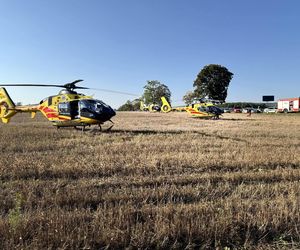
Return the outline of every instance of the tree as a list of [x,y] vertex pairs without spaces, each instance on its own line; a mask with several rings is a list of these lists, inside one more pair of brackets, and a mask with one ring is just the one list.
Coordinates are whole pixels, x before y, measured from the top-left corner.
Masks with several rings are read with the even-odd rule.
[[212,64],[211,64],[204,67],[197,76],[196,80],[194,81],[195,93],[197,96],[202,97],[207,97],[213,99],[224,101],[226,101],[225,100],[227,96],[227,90],[230,82],[233,76],[233,73],[229,72],[227,68],[220,65]]
[[130,100],[127,101],[127,102],[118,108],[118,111],[133,111],[133,106]]
[[160,104],[161,102],[161,97],[164,96],[165,96],[168,102],[170,102],[171,94],[171,93],[168,87],[164,84],[163,84],[156,80],[151,80],[153,81],[147,81],[147,83],[144,87],[144,91],[143,98],[146,105],[153,104]]
[[131,102],[134,112],[135,111],[139,111],[140,109],[140,105],[141,99],[139,98],[135,99]]
[[183,101],[184,101],[186,105],[188,105],[192,104],[194,99],[197,97],[195,93],[196,92],[190,91],[188,91],[183,97]]
[[132,101],[128,100],[127,102],[118,108],[118,111],[136,111],[140,110],[140,99],[135,99]]

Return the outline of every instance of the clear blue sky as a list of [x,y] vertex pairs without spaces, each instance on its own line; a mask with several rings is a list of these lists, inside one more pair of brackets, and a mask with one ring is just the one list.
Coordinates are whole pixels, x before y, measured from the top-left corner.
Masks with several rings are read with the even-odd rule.
[[[66,0],[40,1],[36,0],[0,0],[0,82],[5,83],[23,82],[50,83],[63,83],[79,79],[85,79],[84,86],[142,94],[146,80],[158,80],[170,87],[173,100],[181,99],[187,90],[192,90],[193,82],[201,69],[208,64],[221,64],[235,74],[229,88],[227,101],[260,101],[263,94],[275,95],[275,98],[300,96],[300,34],[299,30],[300,20],[300,1],[264,0],[232,0],[228,1],[220,0],[211,1],[207,0]],[[8,90],[13,99],[25,103],[35,103],[49,95],[56,94],[59,89],[25,88],[9,88]],[[87,90],[86,94],[95,94],[96,98],[101,99],[115,108],[133,97]]]

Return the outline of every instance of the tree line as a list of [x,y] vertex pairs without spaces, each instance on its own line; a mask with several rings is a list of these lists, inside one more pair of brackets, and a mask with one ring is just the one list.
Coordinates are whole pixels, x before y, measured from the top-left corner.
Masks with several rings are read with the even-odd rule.
[[[193,84],[193,90],[189,91],[183,96],[183,100],[186,105],[190,105],[195,99],[206,98],[217,100],[220,100],[221,102],[225,102],[227,95],[228,87],[233,75],[226,67],[219,65],[215,64],[211,64],[206,66],[200,71],[195,80]],[[167,85],[164,84],[157,80],[149,80],[144,87],[144,92],[141,98],[136,99],[132,101],[129,100],[118,109],[120,111],[135,111],[140,109],[140,101],[144,101],[145,105],[154,104],[161,105],[161,97],[165,96],[169,103],[171,103],[171,92]]]

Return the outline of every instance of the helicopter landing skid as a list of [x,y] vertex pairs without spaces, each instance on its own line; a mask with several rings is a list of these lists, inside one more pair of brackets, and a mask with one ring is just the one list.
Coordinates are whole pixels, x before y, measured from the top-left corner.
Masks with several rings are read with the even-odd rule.
[[74,126],[75,131],[76,130],[79,130],[83,132],[86,131],[86,126]]
[[98,123],[98,125],[99,129],[98,130],[96,126],[92,128],[88,129],[85,128],[87,127],[91,127],[91,125],[84,125],[74,126],[75,131],[76,130],[79,130],[83,132],[87,131],[90,132],[108,132],[113,128],[114,124],[111,120],[108,121],[112,123],[111,124],[108,128],[103,129],[103,127],[101,125],[104,123]]
[[107,128],[103,130],[100,123],[99,125],[98,123],[99,127],[99,129],[102,133],[102,131],[105,132],[109,132],[112,128],[114,125],[114,124],[110,119],[109,122],[111,122],[111,125]]
[[[87,131],[92,133],[95,132],[108,132],[113,128],[114,124],[111,120],[108,121],[112,123],[111,124],[108,128],[103,129],[103,127],[101,125],[104,123],[99,123],[98,125],[99,129],[96,128],[98,127],[94,127],[90,129],[86,129],[87,126],[74,126],[74,129],[79,130],[81,130],[83,132]],[[89,125],[88,127],[90,127]]]

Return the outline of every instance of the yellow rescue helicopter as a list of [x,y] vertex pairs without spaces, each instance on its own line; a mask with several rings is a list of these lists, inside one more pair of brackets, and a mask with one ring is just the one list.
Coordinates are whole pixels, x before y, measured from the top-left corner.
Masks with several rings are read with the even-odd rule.
[[[203,99],[195,99],[193,103],[190,105],[186,106],[172,107],[165,97],[161,97],[161,99],[162,105],[160,106],[152,104],[148,106],[145,106],[141,101],[141,108],[139,108],[143,111],[151,111],[149,112],[160,111],[166,113],[170,112],[171,111],[185,111],[189,113],[192,117],[199,118],[204,118],[219,119],[219,117],[224,111],[220,108],[215,105],[220,103],[219,102],[219,101]],[[157,107],[154,110],[153,107]]]
[[166,113],[170,112],[172,109],[170,105],[165,97],[161,97],[161,101],[162,105],[157,105],[159,104],[154,103],[147,105],[142,101],[140,101],[140,110],[142,111],[157,112],[161,112],[159,111]]
[[[14,115],[20,112],[27,112],[31,113],[31,117],[34,118],[37,112],[41,112],[52,124],[58,128],[63,127],[72,127],[76,128],[80,127],[83,131],[87,126],[98,125],[101,131],[101,125],[108,121],[112,123],[108,130],[112,129],[113,123],[110,119],[117,113],[108,105],[101,101],[85,95],[76,92],[75,89],[90,89],[86,87],[75,86],[77,83],[84,80],[77,80],[63,85],[35,84],[0,84],[0,118],[3,123],[8,123]],[[17,106],[12,100],[4,87],[8,86],[23,86],[52,87],[64,88],[56,95],[47,97],[35,105],[25,105]]]

